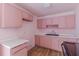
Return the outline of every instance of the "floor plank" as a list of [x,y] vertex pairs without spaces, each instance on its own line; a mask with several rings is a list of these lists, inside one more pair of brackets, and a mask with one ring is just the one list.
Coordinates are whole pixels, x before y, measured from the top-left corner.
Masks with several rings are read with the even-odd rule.
[[35,47],[28,51],[28,56],[62,56],[63,54],[61,52],[53,50],[47,48],[36,46]]

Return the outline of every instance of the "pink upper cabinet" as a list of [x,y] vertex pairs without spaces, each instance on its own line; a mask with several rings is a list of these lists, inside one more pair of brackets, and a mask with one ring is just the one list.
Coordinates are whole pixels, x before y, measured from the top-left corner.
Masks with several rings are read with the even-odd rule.
[[46,19],[47,26],[48,25],[57,25],[59,21],[58,22],[59,17],[53,17]]
[[72,28],[70,29],[75,28],[75,15],[67,15],[66,18],[65,23],[66,21],[66,28]]
[[53,20],[53,25],[55,25],[59,23],[58,19],[60,18],[58,17],[53,17],[52,22]]
[[58,20],[59,26],[59,28],[66,29],[71,29],[75,28],[75,15],[67,15],[65,16],[61,16],[58,18],[59,22]]
[[65,29],[70,29],[75,28],[75,15],[73,14],[69,14],[71,15],[65,15],[57,16],[49,18],[43,20],[39,19],[40,20],[36,23],[41,26],[39,27],[41,28],[52,28]]
[[60,29],[70,29],[75,28],[75,15],[67,15],[63,16],[59,16],[58,19],[58,24]]
[[58,22],[59,28],[65,28],[66,26],[65,20],[66,20],[65,16],[59,16],[58,18]]
[[46,20],[44,19],[38,19],[37,22],[37,28],[41,29],[45,29],[46,27]]
[[2,27],[18,27],[22,25],[22,21],[21,10],[20,10],[17,8],[9,4],[3,4],[2,8],[3,8],[2,18],[3,16],[2,21]]
[[37,28],[42,28],[42,20],[37,20]]
[[53,18],[47,18],[49,19],[45,19],[46,23],[46,25],[52,25],[53,23]]
[[25,12],[22,12],[22,18],[27,21],[33,21],[33,16]]
[[[48,18],[51,19],[47,21],[49,24],[50,25],[58,25],[58,27],[56,27],[52,26],[52,28],[67,29],[70,29],[75,28],[75,15],[66,15],[62,16],[56,16],[51,18],[53,19]],[[48,21],[49,21],[50,22],[48,22]]]

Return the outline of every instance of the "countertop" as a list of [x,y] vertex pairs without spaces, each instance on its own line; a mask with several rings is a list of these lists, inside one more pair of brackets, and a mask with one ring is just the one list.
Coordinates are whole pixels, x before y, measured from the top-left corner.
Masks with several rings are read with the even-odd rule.
[[75,38],[79,39],[79,36],[69,35],[63,35],[55,36],[42,34],[37,34],[35,35],[39,35],[51,37],[55,37],[66,38]]
[[28,43],[29,41],[28,40],[20,39],[10,39],[12,40],[7,40],[2,42],[1,45],[9,48],[13,48],[19,45],[24,43]]

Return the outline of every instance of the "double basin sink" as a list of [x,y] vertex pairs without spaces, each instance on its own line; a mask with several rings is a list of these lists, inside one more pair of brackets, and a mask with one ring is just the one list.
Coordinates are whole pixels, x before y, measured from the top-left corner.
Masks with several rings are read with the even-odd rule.
[[46,34],[44,35],[55,36],[67,38],[79,38],[79,36],[76,36],[68,34]]
[[59,34],[44,34],[46,35],[55,36],[59,36]]

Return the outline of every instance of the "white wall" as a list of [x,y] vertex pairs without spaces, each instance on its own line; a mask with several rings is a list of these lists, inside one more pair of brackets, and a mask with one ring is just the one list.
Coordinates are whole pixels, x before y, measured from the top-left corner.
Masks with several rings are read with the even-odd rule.
[[35,38],[34,40],[35,36],[34,38],[36,27],[36,19],[35,18],[37,17],[34,17],[33,22],[25,22],[27,21],[24,22],[22,27],[19,29],[18,30],[18,35],[16,35],[24,39],[30,40],[30,45],[33,47],[35,44]]
[[76,10],[75,8],[76,18],[76,26],[75,33],[78,37],[79,35],[79,6],[77,6]]

